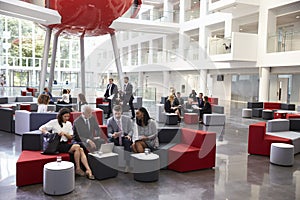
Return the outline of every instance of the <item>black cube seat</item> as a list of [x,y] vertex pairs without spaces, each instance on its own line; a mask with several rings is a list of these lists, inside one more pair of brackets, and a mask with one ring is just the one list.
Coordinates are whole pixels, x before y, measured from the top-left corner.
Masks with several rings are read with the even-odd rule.
[[261,118],[262,116],[262,112],[263,108],[253,108],[252,111],[252,117],[256,117]]

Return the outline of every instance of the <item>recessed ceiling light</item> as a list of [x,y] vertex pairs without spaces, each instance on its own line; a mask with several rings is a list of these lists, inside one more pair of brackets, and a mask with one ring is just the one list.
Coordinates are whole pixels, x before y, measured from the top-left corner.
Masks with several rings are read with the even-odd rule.
[[238,29],[241,31],[243,31],[243,28]]
[[300,17],[298,14],[296,17],[296,19],[299,19]]

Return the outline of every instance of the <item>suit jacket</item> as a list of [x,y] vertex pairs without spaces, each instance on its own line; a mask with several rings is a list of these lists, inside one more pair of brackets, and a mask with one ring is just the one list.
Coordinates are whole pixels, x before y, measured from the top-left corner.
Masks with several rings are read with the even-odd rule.
[[170,113],[175,113],[175,110],[177,109],[171,109],[171,107],[175,107],[179,105],[177,103],[176,105],[175,99],[172,105],[170,101],[171,100],[167,100],[165,103],[164,107],[165,111],[165,112]]
[[197,97],[198,105],[199,108],[203,108],[204,106],[204,100],[199,98],[200,97]]
[[100,137],[100,130],[99,125],[95,117],[93,115],[89,120],[90,128],[90,132],[84,118],[82,117],[84,116],[80,116],[74,121],[73,130],[73,140],[74,140],[79,143],[82,142],[86,147],[87,143],[87,139],[93,140],[95,136],[96,137]]
[[204,105],[203,109],[202,107],[202,112],[207,114],[211,114],[212,113],[211,104],[209,102],[205,102]]
[[[121,118],[121,123],[123,134],[126,135],[124,136],[129,135],[131,138],[133,134],[133,125],[131,119],[127,116],[122,115]],[[113,133],[115,132],[119,132],[120,130],[118,125],[117,122],[114,117],[112,117],[108,119],[107,122],[108,137],[111,138]]]
[[123,101],[128,102],[129,102],[130,98],[133,98],[133,87],[131,83],[127,83],[127,86],[124,91],[123,96]]
[[[113,99],[117,98],[118,93],[118,89],[117,85],[113,83],[111,87],[111,95],[115,94],[113,95],[115,95]],[[110,83],[109,85],[108,83],[106,91],[104,95],[105,98],[106,96],[106,98],[110,96],[109,93],[109,87]]]

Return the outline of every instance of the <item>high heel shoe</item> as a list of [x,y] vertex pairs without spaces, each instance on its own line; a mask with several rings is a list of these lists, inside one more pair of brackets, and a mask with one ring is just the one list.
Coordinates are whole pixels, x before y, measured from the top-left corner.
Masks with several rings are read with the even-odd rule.
[[75,174],[79,176],[85,176],[86,175],[85,172],[80,169],[81,170],[76,170]]
[[87,171],[86,174],[87,178],[91,180],[95,180],[95,179],[94,175],[90,172]]

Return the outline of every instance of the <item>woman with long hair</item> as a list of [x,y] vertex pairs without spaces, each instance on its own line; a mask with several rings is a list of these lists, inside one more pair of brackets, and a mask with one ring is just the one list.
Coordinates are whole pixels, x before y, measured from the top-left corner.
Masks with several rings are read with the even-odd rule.
[[50,96],[46,94],[40,94],[37,101],[38,103],[38,108],[37,112],[39,113],[43,113],[47,112],[48,105],[50,100]]
[[150,116],[147,110],[143,107],[142,107],[137,110],[136,115],[137,132],[138,136],[139,139],[135,141],[132,145],[132,148],[133,152],[138,153],[143,153],[145,148],[149,148],[152,150],[157,149],[159,145],[158,138],[157,128],[156,123]]
[[[54,119],[41,126],[39,129],[43,134],[49,133],[49,131],[52,131],[52,134],[56,133],[60,136],[61,136],[60,142],[57,148],[58,152],[63,153],[69,153],[74,154],[74,157],[76,169],[75,172],[77,175],[84,176],[86,175],[89,179],[95,179],[94,175],[93,175],[88,163],[87,158],[83,150],[80,146],[79,144],[69,144],[67,140],[71,140],[73,136],[73,132],[72,125],[70,121],[68,121],[70,117],[70,110],[67,108],[62,108],[59,112],[56,119]],[[80,167],[81,162],[86,169],[85,173]]]

